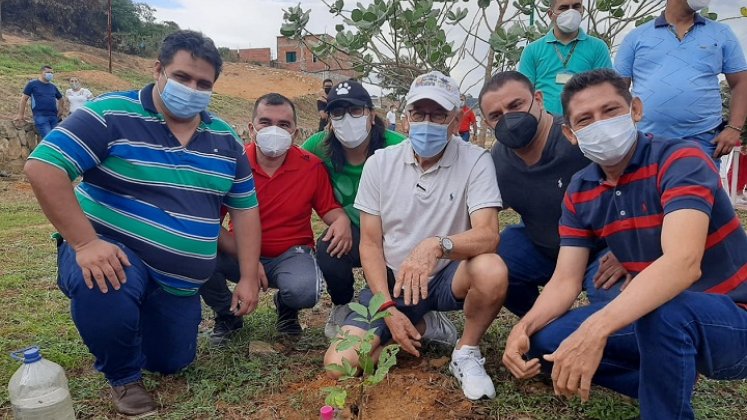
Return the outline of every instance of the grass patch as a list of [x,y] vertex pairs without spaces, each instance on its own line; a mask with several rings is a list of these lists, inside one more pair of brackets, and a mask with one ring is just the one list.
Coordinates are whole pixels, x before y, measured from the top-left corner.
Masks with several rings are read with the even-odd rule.
[[64,72],[95,69],[95,67],[85,63],[76,58],[67,58],[51,46],[43,44],[36,43],[25,45],[13,45],[0,47],[0,73],[6,74],[18,74],[39,73],[41,65],[49,65],[53,67],[56,72]]

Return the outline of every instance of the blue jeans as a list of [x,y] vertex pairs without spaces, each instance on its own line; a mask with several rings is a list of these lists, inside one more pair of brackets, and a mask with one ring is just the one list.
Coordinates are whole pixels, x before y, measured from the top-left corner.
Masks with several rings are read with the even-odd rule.
[[144,263],[133,251],[121,244],[112,241],[126,253],[132,266],[125,268],[127,280],[118,291],[110,287],[108,293],[104,294],[94,285],[94,289],[88,289],[84,282],[81,270],[76,261],[75,251],[64,241],[58,248],[58,285],[64,294],[71,299],[71,312],[72,318],[84,342],[95,357],[95,368],[103,373],[112,386],[119,386],[141,380],[141,369],[166,374],[175,373],[185,368],[195,359],[198,327],[201,319],[201,309],[199,295],[182,297],[168,293],[151,278]]
[[[640,400],[641,419],[694,419],[691,399],[698,373],[713,379],[730,380],[747,378],[747,311],[739,307],[727,296],[686,291],[629,326],[617,332],[608,339],[602,360],[592,382]],[[562,341],[578,328],[581,323],[604,305],[600,303],[572,310],[548,325],[532,337],[529,358],[539,357],[546,372],[551,371],[551,364],[543,361],[541,356],[555,351]]]
[[396,131],[396,123],[389,123],[388,128],[388,129],[392,131]]
[[469,142],[470,138],[470,133],[469,131],[467,132],[459,133],[460,137],[466,142]]
[[58,124],[59,120],[56,115],[52,116],[46,115],[34,115],[33,117],[34,123],[36,127],[40,137],[42,139]]
[[[524,225],[520,224],[507,227],[501,232],[498,253],[507,265],[509,276],[509,283],[507,296],[504,306],[519,317],[525,315],[533,305],[539,294],[539,287],[545,285],[551,277],[555,269],[556,262],[541,252],[528,236]],[[593,279],[599,268],[599,259],[609,251],[605,249],[591,256],[584,280],[583,287],[586,291],[589,302],[608,302],[619,294],[623,279],[607,290],[598,289],[594,286]]]

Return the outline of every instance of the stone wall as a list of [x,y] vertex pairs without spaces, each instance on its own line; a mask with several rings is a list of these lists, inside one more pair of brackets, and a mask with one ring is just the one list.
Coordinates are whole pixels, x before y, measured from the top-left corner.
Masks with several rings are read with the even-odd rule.
[[40,140],[35,131],[33,123],[16,123],[11,120],[4,119],[0,119],[0,172],[13,175],[21,173],[25,161],[29,154],[38,144]]

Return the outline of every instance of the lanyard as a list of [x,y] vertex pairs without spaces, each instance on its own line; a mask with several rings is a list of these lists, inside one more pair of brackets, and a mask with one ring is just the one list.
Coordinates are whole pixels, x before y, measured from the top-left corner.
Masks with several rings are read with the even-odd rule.
[[571,49],[566,57],[563,57],[562,53],[561,52],[556,43],[553,43],[553,46],[558,57],[561,62],[564,69],[565,69],[573,54],[578,44],[578,40],[574,40]]

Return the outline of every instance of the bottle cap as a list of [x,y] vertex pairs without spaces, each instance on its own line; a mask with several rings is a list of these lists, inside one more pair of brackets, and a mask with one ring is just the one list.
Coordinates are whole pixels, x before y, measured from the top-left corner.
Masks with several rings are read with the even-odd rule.
[[28,364],[36,362],[42,359],[40,352],[39,346],[33,346],[27,348],[16,351],[11,353],[11,357],[16,360],[21,361],[25,364]]
[[326,405],[320,408],[320,419],[324,419],[325,420],[329,419],[333,419],[334,413],[334,408],[330,406]]

